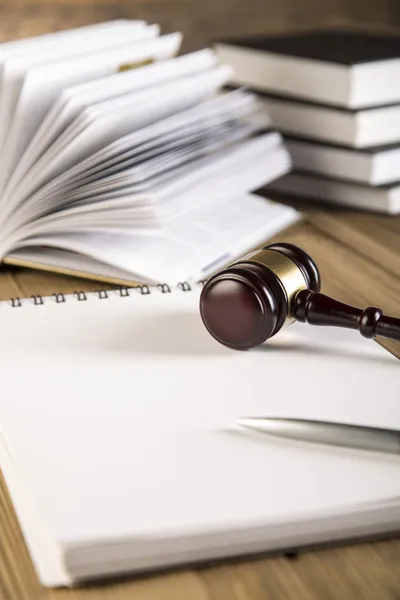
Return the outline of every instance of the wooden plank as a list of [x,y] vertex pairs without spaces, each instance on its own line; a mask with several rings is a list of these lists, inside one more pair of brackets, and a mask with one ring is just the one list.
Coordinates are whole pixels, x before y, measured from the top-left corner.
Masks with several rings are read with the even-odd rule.
[[383,3],[363,0],[326,0],[322,2],[303,0],[300,4],[286,0],[277,3],[273,0],[206,0],[200,2],[196,0],[97,0],[21,0],[12,2],[0,0],[0,40],[14,39],[121,17],[138,18],[160,23],[164,32],[179,30],[184,33],[183,47],[184,51],[194,50],[209,44],[217,38],[234,35],[307,29],[318,26],[327,27],[341,26],[382,29],[388,31],[396,30],[400,23],[400,10],[397,0],[387,0]]
[[29,298],[32,295],[37,295],[50,296],[54,293],[59,293],[70,294],[81,290],[89,292],[101,289],[111,289],[117,287],[108,284],[72,277],[65,276],[46,272],[27,269],[13,268],[12,271],[16,286],[21,291],[21,297]]
[[0,301],[4,300],[21,295],[22,291],[20,287],[14,274],[13,270],[9,269],[0,268]]
[[390,273],[395,277],[400,278],[400,217],[392,217],[380,215],[373,215],[357,211],[323,211],[319,209],[312,211],[307,211],[311,222],[323,232],[343,243],[355,253],[363,255],[368,261],[373,262]]

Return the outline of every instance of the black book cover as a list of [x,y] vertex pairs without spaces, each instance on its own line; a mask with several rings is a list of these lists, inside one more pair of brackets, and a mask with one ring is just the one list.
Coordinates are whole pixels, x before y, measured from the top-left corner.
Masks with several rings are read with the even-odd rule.
[[400,36],[392,36],[352,31],[319,30],[311,32],[305,32],[289,35],[263,35],[220,39],[215,43],[226,44],[294,57],[315,60],[332,63],[337,63],[349,66],[359,64],[396,59],[400,59]]

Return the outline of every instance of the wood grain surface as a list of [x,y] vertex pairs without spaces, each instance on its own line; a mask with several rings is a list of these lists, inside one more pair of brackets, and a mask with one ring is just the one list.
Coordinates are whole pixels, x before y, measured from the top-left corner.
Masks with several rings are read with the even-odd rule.
[[397,30],[400,25],[400,1],[393,0],[278,0],[174,0],[0,0],[0,40],[23,37],[121,17],[138,18],[160,23],[165,33],[181,29],[184,35],[183,51],[198,49],[221,36],[300,29],[307,29],[319,26],[348,26],[367,29]]
[[[0,600],[159,600],[400,600],[400,539],[359,543],[323,550],[303,551],[295,557],[258,557],[210,567],[201,567],[120,582],[112,582],[69,590],[48,590],[40,587],[29,557],[4,482],[0,477]],[[217,37],[225,35],[308,28],[323,25],[349,25],[367,29],[397,30],[400,26],[400,2],[396,0],[279,0],[137,0],[96,0],[0,0],[0,39],[6,40],[126,16],[159,22],[165,32],[180,29],[184,34],[183,51],[201,48]],[[363,306],[375,304],[391,315],[400,316],[400,219],[348,211],[322,210],[312,206],[304,209],[304,221],[290,228],[275,239],[296,242],[316,258],[323,277],[323,291],[347,302]],[[0,268],[0,300],[37,294],[50,294],[55,291],[67,293],[78,289],[93,290],[103,286],[92,282],[16,268]],[[400,343],[382,342],[387,349],[400,358]]]

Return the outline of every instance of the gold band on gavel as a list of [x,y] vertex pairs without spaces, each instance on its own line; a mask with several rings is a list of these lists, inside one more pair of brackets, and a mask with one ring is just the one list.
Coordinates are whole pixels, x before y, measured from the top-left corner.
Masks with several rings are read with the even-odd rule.
[[280,253],[273,250],[257,250],[247,255],[241,259],[241,262],[245,261],[263,265],[272,271],[281,282],[286,292],[288,300],[288,314],[287,321],[293,322],[293,304],[296,294],[300,291],[308,288],[307,283],[299,267],[288,257]]

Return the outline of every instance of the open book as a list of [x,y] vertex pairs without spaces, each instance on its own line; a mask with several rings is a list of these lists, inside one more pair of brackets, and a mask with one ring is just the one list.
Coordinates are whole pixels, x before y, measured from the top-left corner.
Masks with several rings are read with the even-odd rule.
[[284,226],[294,218],[293,211],[272,204],[249,194],[288,172],[291,160],[279,134],[271,129],[269,116],[250,92],[224,90],[232,75],[230,67],[220,63],[210,48],[180,56],[181,33],[161,35],[159,26],[140,21],[120,20],[0,45],[0,259],[9,263],[83,274],[89,277],[124,282],[153,282],[203,278],[223,264],[263,241],[274,229]]
[[259,435],[236,426],[242,416],[276,416],[318,419],[400,429],[398,361],[379,346],[352,331],[294,323],[262,347],[250,352],[234,352],[215,342],[203,326],[199,312],[200,284],[176,287],[145,286],[88,294],[62,295],[0,303],[0,358],[3,392],[0,397],[0,464],[31,556],[41,582],[49,586],[71,585],[80,581],[266,551],[290,551],[309,545],[399,530],[400,522],[400,456],[293,441]]

